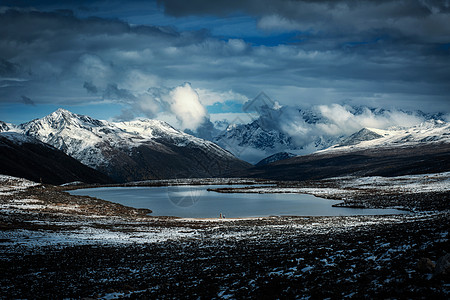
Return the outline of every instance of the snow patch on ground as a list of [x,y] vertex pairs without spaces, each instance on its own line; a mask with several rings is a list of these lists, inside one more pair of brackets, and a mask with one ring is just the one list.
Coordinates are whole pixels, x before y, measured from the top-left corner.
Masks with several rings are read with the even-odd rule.
[[5,175],[0,175],[0,195],[7,195],[16,191],[27,189],[27,188],[39,185],[38,183],[21,178]]
[[331,180],[339,183],[339,187],[335,188],[325,187],[280,187],[276,186],[260,187],[242,190],[242,191],[254,193],[299,193],[312,194],[316,196],[328,198],[334,195],[346,194],[350,192],[360,191],[375,190],[386,192],[420,193],[435,192],[444,192],[450,190],[450,172],[416,175],[412,175],[393,177],[382,177],[378,176],[366,177],[350,177],[332,178]]

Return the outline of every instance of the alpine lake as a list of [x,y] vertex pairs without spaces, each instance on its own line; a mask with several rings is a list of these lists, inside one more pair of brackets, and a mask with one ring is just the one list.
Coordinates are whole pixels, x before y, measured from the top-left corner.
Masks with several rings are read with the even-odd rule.
[[[90,196],[131,207],[138,208],[146,208],[152,210],[151,216],[170,216],[186,218],[239,218],[281,216],[336,216],[404,214],[409,212],[394,209],[369,209],[338,207],[332,207],[340,201],[325,199],[306,194],[290,193],[268,193],[264,194],[250,193],[220,193],[207,190],[216,188],[231,187],[226,185],[194,185],[190,186],[182,185],[180,186],[148,187],[108,187],[81,189],[69,191],[73,195]],[[233,185],[233,187],[246,187],[241,185]]]

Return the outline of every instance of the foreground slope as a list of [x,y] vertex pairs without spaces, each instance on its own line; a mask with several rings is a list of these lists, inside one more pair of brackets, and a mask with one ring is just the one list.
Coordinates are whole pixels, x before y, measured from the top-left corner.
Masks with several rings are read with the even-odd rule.
[[88,183],[108,183],[113,181],[109,177],[83,164],[50,145],[42,143],[34,138],[17,133],[10,132],[0,133],[0,174],[8,175],[25,178],[33,181],[54,184],[59,184],[76,181],[80,181]]
[[178,131],[165,122],[153,120],[140,120],[129,122],[111,122],[93,119],[87,116],[75,114],[63,109],[58,109],[57,111],[43,118],[19,125],[15,130],[38,139],[53,146],[78,160],[84,164],[106,174],[115,180],[121,182],[161,178],[198,177],[212,177],[249,167],[249,164],[238,159],[212,142],[206,141]]
[[281,180],[305,180],[320,179],[347,175],[364,176],[394,176],[443,172],[450,171],[450,124],[442,121],[430,121],[410,128],[394,128],[390,130],[364,129],[345,140],[340,144],[315,153],[311,155],[299,156],[277,162],[264,166],[249,169],[245,174],[239,174],[243,176]]

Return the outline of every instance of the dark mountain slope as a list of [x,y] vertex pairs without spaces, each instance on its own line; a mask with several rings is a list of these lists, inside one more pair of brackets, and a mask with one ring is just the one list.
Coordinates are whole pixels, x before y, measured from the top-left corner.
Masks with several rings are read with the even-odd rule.
[[287,152],[280,152],[275,154],[274,154],[263,159],[256,164],[254,165],[257,166],[262,166],[267,165],[271,163],[273,163],[277,161],[288,159],[297,155]]
[[349,151],[325,153],[319,153],[310,155],[294,157],[286,160],[280,161],[264,166],[252,168],[239,174],[232,174],[238,177],[251,177],[280,180],[311,180],[350,175],[367,176],[395,176],[432,173],[450,171],[450,144],[446,143],[439,144],[428,144],[403,147],[364,149],[353,151]]
[[59,184],[76,181],[80,181],[88,183],[109,183],[114,182],[109,177],[83,164],[67,155],[63,152],[47,144],[40,142],[34,138],[25,136],[17,133],[0,133],[0,174],[9,175],[28,179],[33,181],[51,184]]

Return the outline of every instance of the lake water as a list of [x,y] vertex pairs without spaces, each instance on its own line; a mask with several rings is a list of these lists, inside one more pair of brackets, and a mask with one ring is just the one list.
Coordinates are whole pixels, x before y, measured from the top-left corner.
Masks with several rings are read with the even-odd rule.
[[[221,214],[228,218],[258,217],[271,216],[336,216],[402,214],[406,212],[393,209],[363,209],[332,207],[332,205],[342,201],[329,200],[305,194],[269,194],[217,193],[206,189],[211,188],[230,187],[221,185],[208,186],[181,186],[159,187],[117,187],[82,189],[70,191],[72,195],[84,195],[98,198],[136,208],[147,208],[153,211],[152,216],[173,216],[189,218],[217,218]],[[235,185],[232,187],[243,187]]]

